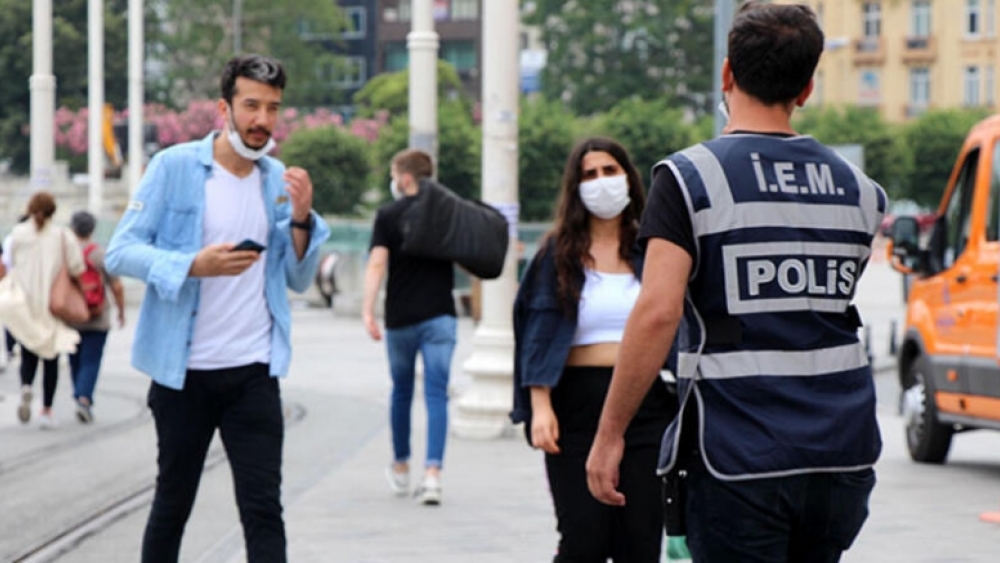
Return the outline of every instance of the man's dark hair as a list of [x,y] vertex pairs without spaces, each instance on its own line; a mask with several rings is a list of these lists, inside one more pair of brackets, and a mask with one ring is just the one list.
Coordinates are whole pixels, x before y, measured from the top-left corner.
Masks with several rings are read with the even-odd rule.
[[811,80],[824,46],[824,36],[813,11],[805,5],[783,5],[749,2],[742,7],[735,17],[728,38],[728,58],[736,83],[744,92],[768,105],[790,102],[800,95]]
[[231,104],[235,93],[235,86],[237,78],[242,77],[284,90],[286,82],[286,74],[281,64],[272,58],[255,54],[235,56],[228,61],[223,70],[220,81],[221,97]]

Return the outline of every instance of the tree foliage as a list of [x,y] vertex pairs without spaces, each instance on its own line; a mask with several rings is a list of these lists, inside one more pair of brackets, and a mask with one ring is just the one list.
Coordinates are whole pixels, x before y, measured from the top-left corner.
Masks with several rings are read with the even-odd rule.
[[[383,110],[394,116],[408,112],[409,86],[409,69],[396,72],[378,74],[353,96],[353,100],[357,107],[358,115],[370,117]],[[457,99],[467,103],[461,81],[455,68],[445,61],[438,60],[437,73],[439,103]]]
[[599,131],[622,144],[629,154],[633,163],[642,175],[647,191],[651,180],[650,175],[652,166],[669,155],[690,145],[694,140],[694,128],[684,120],[683,110],[670,107],[665,100],[644,101],[633,99],[626,99],[613,107],[601,117]]
[[[439,181],[457,194],[465,197],[480,198],[481,137],[479,128],[475,126],[465,104],[454,102],[439,104],[438,113],[439,129],[437,171]],[[409,138],[408,115],[403,114],[393,118],[388,127],[381,132],[375,147],[377,176],[380,188],[386,198],[389,197],[390,163],[393,156],[408,146]]]
[[[284,98],[285,106],[312,106],[340,102],[333,84],[342,59],[331,52],[345,23],[337,4],[328,0],[242,0],[241,37],[242,53],[258,53],[274,57],[284,64],[288,77]],[[156,100],[176,107],[196,98],[217,98],[219,94],[218,78],[223,65],[234,53],[233,0],[171,0],[157,4],[164,25],[148,30],[147,46],[164,67],[157,79],[168,91],[164,99]]]
[[864,149],[865,173],[885,187],[892,199],[904,197],[910,177],[913,161],[912,152],[907,148],[903,133],[902,126],[886,122],[875,109],[849,106],[837,108],[812,108],[799,112],[795,124],[796,130],[804,134],[811,135],[821,142],[828,145],[849,144],[861,144]]
[[[5,72],[0,85],[0,158],[10,158],[13,172],[26,173],[30,163],[30,139],[28,129],[30,121],[30,99],[29,80],[32,73],[32,0],[0,0],[0,67]],[[56,77],[56,103],[74,109],[86,106],[88,85],[87,32],[87,0],[63,0],[53,3],[53,73]],[[105,35],[105,100],[117,107],[123,107],[127,100],[127,37],[126,14],[127,0],[107,0],[104,5]]]
[[905,128],[905,142],[907,149],[913,156],[913,164],[904,193],[906,197],[926,206],[935,206],[941,198],[965,138],[972,126],[989,114],[987,109],[952,109],[930,111]]
[[576,139],[576,120],[563,104],[541,98],[522,102],[519,120],[519,180],[520,217],[524,221],[551,221],[561,186],[561,180],[565,163]]
[[312,129],[301,129],[292,133],[281,147],[281,159],[289,166],[300,166],[308,171],[314,187],[314,208],[321,213],[349,215],[356,215],[359,210],[357,206],[368,187],[372,171],[371,154],[367,142],[338,126],[329,125]]
[[577,114],[585,115],[605,110],[621,100],[632,97],[647,99],[670,99],[674,105],[690,108],[700,115],[710,112],[713,68],[713,0],[653,0],[642,2],[619,0],[536,0],[534,11],[525,16],[527,23],[541,26],[543,43],[548,51],[548,61],[542,76],[542,89],[548,98],[566,101]]

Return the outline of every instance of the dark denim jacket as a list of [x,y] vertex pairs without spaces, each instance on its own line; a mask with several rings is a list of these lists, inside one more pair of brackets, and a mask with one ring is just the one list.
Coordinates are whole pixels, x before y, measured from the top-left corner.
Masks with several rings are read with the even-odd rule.
[[[554,243],[550,240],[536,254],[524,273],[514,304],[514,405],[510,417],[514,423],[524,422],[530,419],[531,408],[529,387],[534,386],[556,387],[562,374],[576,328],[576,321],[567,317],[561,308],[557,296],[557,277],[554,259]],[[644,253],[637,249],[632,260],[632,265],[637,277],[641,279]]]

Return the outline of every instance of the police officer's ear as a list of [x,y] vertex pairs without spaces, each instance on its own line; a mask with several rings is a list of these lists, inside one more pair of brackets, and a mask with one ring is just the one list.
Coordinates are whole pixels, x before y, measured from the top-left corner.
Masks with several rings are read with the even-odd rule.
[[808,99],[812,93],[814,89],[814,80],[811,78],[806,86],[800,94],[796,97],[795,101],[796,107],[803,107],[805,103]]

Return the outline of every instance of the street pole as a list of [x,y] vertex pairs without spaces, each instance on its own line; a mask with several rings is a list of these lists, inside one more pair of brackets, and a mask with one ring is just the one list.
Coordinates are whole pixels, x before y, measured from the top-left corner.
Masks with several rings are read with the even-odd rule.
[[234,56],[240,54],[242,50],[242,0],[233,0],[233,52]]
[[54,153],[54,123],[56,79],[52,73],[53,48],[52,43],[52,7],[51,0],[34,0],[32,20],[33,48],[33,71],[29,80],[30,100],[30,184],[32,192],[51,189],[53,179]]
[[[727,55],[728,47],[728,33],[732,23],[735,8],[732,0],[715,0],[714,41],[714,75],[713,79],[714,97],[713,106],[717,108],[723,102],[721,77],[723,61]],[[716,137],[720,135],[727,121],[718,109],[715,113],[714,132]]]
[[460,437],[485,439],[500,437],[510,428],[509,414],[512,400],[513,348],[512,308],[517,286],[518,159],[519,29],[519,0],[490,0],[483,2],[482,27],[483,31],[482,142],[482,199],[497,208],[507,217],[510,229],[510,243],[503,274],[496,280],[482,282],[482,316],[474,337],[472,354],[462,366],[472,377],[472,384],[457,402],[454,431]]
[[144,161],[144,56],[144,25],[143,0],[128,0],[128,82],[129,86],[128,99],[129,116],[128,121],[128,178],[129,200],[133,199],[141,178]]
[[409,89],[408,110],[410,131],[409,136],[409,148],[422,150],[430,154],[437,164],[438,142],[437,105],[438,101],[437,88],[437,57],[439,45],[438,35],[434,29],[434,25],[431,0],[413,0],[411,14],[412,26],[407,38],[409,61]]
[[100,217],[102,208],[103,192],[104,160],[102,135],[104,112],[104,74],[103,70],[104,58],[104,40],[103,0],[88,0],[88,172],[89,186],[88,209],[94,215]]

